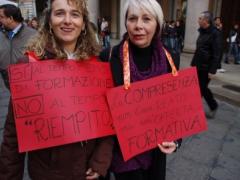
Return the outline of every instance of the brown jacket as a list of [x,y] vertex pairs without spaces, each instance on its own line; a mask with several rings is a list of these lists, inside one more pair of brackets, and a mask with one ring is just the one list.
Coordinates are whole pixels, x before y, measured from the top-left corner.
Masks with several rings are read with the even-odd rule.
[[[113,137],[106,137],[104,138],[95,139],[87,141],[82,147],[82,143],[77,143],[40,150],[34,151],[28,153],[28,168],[30,177],[34,180],[85,180],[87,168],[91,168],[103,176],[105,176],[108,168],[111,162],[112,157]],[[24,166],[25,153],[18,153],[18,144],[15,124],[13,112],[12,103],[10,102],[8,115],[6,120],[3,138],[3,142],[1,146],[0,157],[0,180],[22,180],[23,176]]]

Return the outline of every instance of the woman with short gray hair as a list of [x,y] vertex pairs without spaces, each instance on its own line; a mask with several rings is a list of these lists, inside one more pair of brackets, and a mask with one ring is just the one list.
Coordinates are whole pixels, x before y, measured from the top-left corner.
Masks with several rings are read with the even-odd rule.
[[[121,42],[117,46],[113,47],[112,52],[106,50],[101,53],[100,58],[103,60],[110,60],[112,73],[115,86],[123,86],[128,89],[130,83],[148,79],[165,74],[171,71],[167,56],[160,39],[161,32],[163,21],[163,15],[162,8],[156,0],[127,0],[124,10],[126,32]],[[114,173],[116,180],[165,180],[166,162],[166,154],[171,154],[179,147],[181,140],[178,141],[164,142],[158,145],[158,147],[154,149],[141,154],[125,162],[123,159],[119,146],[117,142],[113,153],[113,158],[111,168],[110,170]],[[130,65],[126,68],[126,64]],[[150,117],[148,121],[152,121]]]

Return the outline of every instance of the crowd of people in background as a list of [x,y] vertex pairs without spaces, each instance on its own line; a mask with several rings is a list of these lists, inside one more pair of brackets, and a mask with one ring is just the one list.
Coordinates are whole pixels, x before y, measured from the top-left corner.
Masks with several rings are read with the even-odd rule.
[[[221,17],[215,17],[214,20],[214,24],[216,28],[219,32],[219,36],[221,37],[221,42],[220,42],[222,46],[221,46],[222,48],[220,49],[221,53],[219,65],[217,72],[224,73],[226,70],[222,68],[222,63],[220,62],[224,60],[224,63],[229,64],[230,62],[230,57],[233,57],[234,61],[234,64],[240,64],[240,35],[239,26],[236,22],[233,26],[229,32],[227,38],[226,37],[227,46],[228,47],[224,48],[224,39],[223,30],[224,26],[222,22]],[[225,49],[227,50],[224,50]]]
[[[221,40],[222,47],[221,52],[221,56],[217,72],[224,73],[226,70],[222,68],[222,61],[227,64],[229,64],[231,59],[233,59],[234,64],[240,64],[240,30],[239,26],[236,22],[229,32],[228,37],[224,40],[223,30],[224,26],[222,22],[221,17],[215,17],[213,22],[221,37],[222,41]],[[179,70],[180,64],[180,55],[183,50],[184,46],[185,29],[185,25],[183,20],[173,20],[169,21],[165,21],[162,32],[162,42],[165,48],[169,51],[173,58],[175,65]],[[111,47],[111,29],[110,22],[104,18],[99,17],[96,26],[92,21],[91,24],[92,27],[95,32],[97,41],[102,47],[104,49]],[[34,18],[24,20],[25,24],[29,27],[34,28],[32,29],[38,30],[39,26],[39,19],[36,17],[32,17]],[[0,31],[4,31],[3,27],[0,23]],[[228,44],[226,48],[224,48],[224,43]]]
[[183,49],[184,41],[185,29],[184,22],[179,20],[177,21],[173,21],[166,21],[163,28],[162,37],[162,41],[165,47],[170,53],[173,58],[175,64],[177,68],[178,69],[179,69],[180,63],[180,53],[181,53]]
[[[39,19],[37,17],[33,17],[31,20],[27,19],[24,20],[24,24],[28,26],[29,27],[34,28],[32,29],[38,30],[39,26]],[[0,31],[4,31],[5,30],[2,24],[1,23],[0,21]]]
[[239,26],[238,24],[234,24],[232,28],[229,33],[229,35],[227,39],[228,45],[228,52],[226,54],[226,58],[225,56],[224,62],[228,64],[229,62],[229,56],[232,55],[234,56],[234,64],[240,64],[240,31]]
[[103,45],[103,49],[107,49],[108,48],[111,46],[110,39],[111,31],[110,22],[106,20],[108,19],[99,17],[97,21],[98,32],[101,42],[102,47]]
[[[240,64],[240,31],[239,24],[235,23],[231,29],[228,34],[228,36],[225,40],[224,37],[223,30],[224,26],[222,22],[221,17],[215,17],[214,20],[213,24],[217,30],[218,30],[221,41],[218,43],[221,43],[221,54],[219,62],[219,66],[217,72],[224,73],[226,70],[222,68],[222,66],[221,62],[224,61],[224,63],[228,64],[230,63],[230,59],[233,59],[234,64]],[[184,45],[185,27],[184,21],[180,20],[175,21],[171,20],[173,21],[166,21],[163,28],[162,37],[162,41],[165,47],[171,54],[174,60],[176,67],[179,68],[180,64],[180,54],[183,50]],[[227,44],[227,47],[223,48],[225,43]]]
[[224,52],[223,43],[223,26],[222,22],[221,17],[215,17],[214,20],[214,26],[216,27],[216,31],[217,30],[220,37],[221,42],[220,42],[222,45],[220,51],[221,51],[220,58],[220,63],[219,61],[217,72],[224,73],[226,70],[222,68],[222,66],[221,62],[223,58],[223,50]]

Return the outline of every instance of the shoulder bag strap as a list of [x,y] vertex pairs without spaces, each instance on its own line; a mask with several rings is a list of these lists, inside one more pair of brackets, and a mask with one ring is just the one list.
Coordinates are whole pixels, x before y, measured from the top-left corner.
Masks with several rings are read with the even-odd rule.
[[39,59],[33,51],[29,51],[25,53],[27,56],[29,60],[29,62],[38,62],[39,60]]
[[177,76],[178,74],[178,72],[175,65],[171,55],[170,54],[165,48],[163,48],[166,55],[168,61],[171,67],[172,73],[173,76]]
[[[123,45],[123,67],[124,83],[124,89],[128,90],[130,87],[130,71],[129,54],[129,48],[128,41],[126,40]],[[166,55],[168,61],[170,65],[172,70],[172,74],[173,76],[177,76],[178,74],[178,72],[171,56],[169,52],[164,48],[163,48]]]

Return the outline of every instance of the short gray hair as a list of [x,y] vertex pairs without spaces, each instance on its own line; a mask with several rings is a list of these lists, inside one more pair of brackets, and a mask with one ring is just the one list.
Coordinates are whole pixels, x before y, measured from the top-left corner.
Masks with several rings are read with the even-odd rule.
[[201,13],[201,17],[202,17],[207,20],[210,25],[214,24],[213,23],[213,16],[211,12],[209,11],[205,11]]
[[163,23],[164,21],[164,17],[162,9],[159,3],[155,0],[127,0],[124,7],[123,12],[123,14],[125,18],[125,24],[126,26],[126,22],[129,8],[132,8],[138,11],[138,10],[142,9],[147,11],[152,15],[154,16],[156,20],[159,27],[158,34],[159,35],[160,35],[162,28]]

